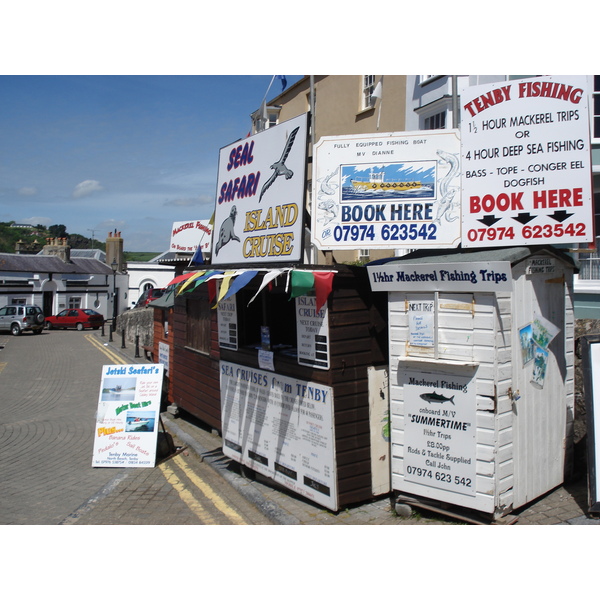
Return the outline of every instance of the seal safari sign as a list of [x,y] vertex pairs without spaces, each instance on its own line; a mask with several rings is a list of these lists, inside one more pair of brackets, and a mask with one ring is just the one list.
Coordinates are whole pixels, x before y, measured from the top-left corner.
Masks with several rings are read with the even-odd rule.
[[307,115],[303,114],[249,138],[244,142],[240,141],[223,148],[220,153],[215,214],[215,227],[213,264],[269,263],[298,262],[302,256],[303,207],[305,191]]

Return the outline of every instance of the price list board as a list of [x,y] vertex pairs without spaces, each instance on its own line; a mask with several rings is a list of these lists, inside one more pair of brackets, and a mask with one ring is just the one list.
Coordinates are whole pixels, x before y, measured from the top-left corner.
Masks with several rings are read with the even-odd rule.
[[587,81],[586,76],[547,76],[510,81],[492,85],[469,87],[461,93],[462,247],[506,246],[540,244],[579,244],[593,241],[593,203]]

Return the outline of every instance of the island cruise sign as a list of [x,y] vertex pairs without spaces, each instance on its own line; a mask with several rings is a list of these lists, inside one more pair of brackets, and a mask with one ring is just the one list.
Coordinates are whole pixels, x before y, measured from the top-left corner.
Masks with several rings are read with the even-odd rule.
[[307,113],[247,138],[220,150],[212,254],[212,264],[272,263],[297,262],[302,259],[303,212],[305,188]]

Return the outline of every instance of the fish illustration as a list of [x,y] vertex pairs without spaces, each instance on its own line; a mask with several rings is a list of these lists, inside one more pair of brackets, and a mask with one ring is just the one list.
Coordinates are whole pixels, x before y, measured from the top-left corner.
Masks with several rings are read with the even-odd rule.
[[440,403],[449,402],[454,405],[455,404],[453,400],[454,396],[449,398],[439,394],[434,391],[434,392],[422,394],[420,396],[421,398],[429,403]]
[[441,150],[437,150],[438,155],[442,161],[450,164],[450,170],[440,182],[440,197],[436,215],[434,222],[440,224],[443,216],[450,222],[456,220],[458,216],[451,216],[454,207],[454,197],[458,188],[450,188],[449,185],[453,178],[460,173],[460,164],[456,155]]

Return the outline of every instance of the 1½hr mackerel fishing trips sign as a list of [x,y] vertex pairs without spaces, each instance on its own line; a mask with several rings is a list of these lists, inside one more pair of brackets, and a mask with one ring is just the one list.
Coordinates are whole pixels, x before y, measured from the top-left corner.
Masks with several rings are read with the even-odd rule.
[[307,113],[223,148],[220,152],[212,252],[212,264],[268,263],[273,262],[297,262],[302,258],[303,213],[305,188]]
[[534,244],[577,244],[593,241],[593,207],[587,81],[586,76],[547,76],[517,80],[491,85],[469,87],[461,92],[461,133],[463,218],[462,247],[503,246]]

